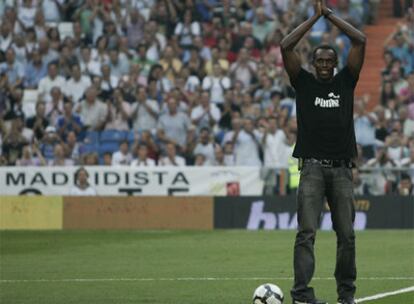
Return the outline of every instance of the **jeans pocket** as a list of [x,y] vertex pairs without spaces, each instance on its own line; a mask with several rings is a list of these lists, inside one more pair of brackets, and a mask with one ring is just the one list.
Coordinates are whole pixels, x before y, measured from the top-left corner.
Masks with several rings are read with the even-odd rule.
[[306,176],[310,173],[311,169],[312,166],[309,164],[304,164],[303,168],[301,169],[300,174],[302,176]]
[[348,180],[353,181],[353,177],[352,170],[351,168],[343,168],[344,175]]

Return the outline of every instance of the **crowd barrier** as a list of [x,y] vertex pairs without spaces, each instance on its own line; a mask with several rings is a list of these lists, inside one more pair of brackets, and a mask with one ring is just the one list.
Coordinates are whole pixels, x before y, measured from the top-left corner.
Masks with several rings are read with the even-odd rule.
[[[274,197],[253,196],[249,197],[167,197],[163,196],[139,197],[109,197],[11,196],[0,196],[0,229],[151,229],[247,229],[252,230],[267,229],[271,230],[280,229],[297,229],[296,205],[294,196]],[[392,196],[368,196],[357,198],[354,203],[356,212],[355,223],[355,230],[374,229],[414,229],[414,202],[412,197]],[[321,217],[320,228],[324,230],[332,230],[332,225],[328,205],[326,204]]]

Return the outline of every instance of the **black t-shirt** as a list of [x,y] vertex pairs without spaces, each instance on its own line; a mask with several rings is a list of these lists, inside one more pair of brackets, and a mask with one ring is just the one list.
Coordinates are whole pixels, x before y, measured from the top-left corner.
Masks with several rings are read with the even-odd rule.
[[354,91],[357,81],[350,72],[348,68],[346,67],[333,77],[332,81],[328,83],[321,82],[316,79],[314,75],[302,69],[296,79],[291,79],[291,83],[296,91],[297,119],[298,129],[297,142],[293,153],[293,157],[302,158],[333,159],[350,159],[356,156],[356,145],[353,118],[353,111]]

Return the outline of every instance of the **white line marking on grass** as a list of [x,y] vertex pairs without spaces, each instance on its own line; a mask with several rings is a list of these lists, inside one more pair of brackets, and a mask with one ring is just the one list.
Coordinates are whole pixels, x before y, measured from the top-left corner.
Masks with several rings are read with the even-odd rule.
[[355,303],[360,303],[370,301],[379,299],[391,296],[400,294],[405,293],[413,292],[414,290],[414,286],[410,286],[412,287],[405,288],[390,292],[382,293],[371,296],[366,297],[354,300],[357,302]]
[[[175,278],[79,278],[57,279],[23,279],[19,280],[13,279],[4,279],[0,280],[0,283],[28,283],[67,282],[113,282],[134,282],[157,281],[268,281],[289,280],[293,280],[293,277],[233,277],[235,278],[227,277],[177,277]],[[414,277],[362,277],[357,280],[371,280],[378,281],[382,280],[386,281],[407,280],[414,280]],[[334,277],[316,277],[312,280],[334,280]]]

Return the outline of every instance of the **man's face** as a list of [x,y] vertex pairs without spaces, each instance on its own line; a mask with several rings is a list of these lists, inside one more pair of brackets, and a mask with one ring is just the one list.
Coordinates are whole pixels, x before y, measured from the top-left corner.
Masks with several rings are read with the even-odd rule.
[[52,79],[53,78],[57,76],[57,66],[53,64],[51,65],[50,65],[48,69],[49,75]]
[[335,68],[337,64],[337,60],[336,55],[333,50],[327,49],[318,49],[315,54],[313,65],[315,67],[316,73],[317,78],[323,81],[328,81],[332,79],[334,74],[334,68]]

